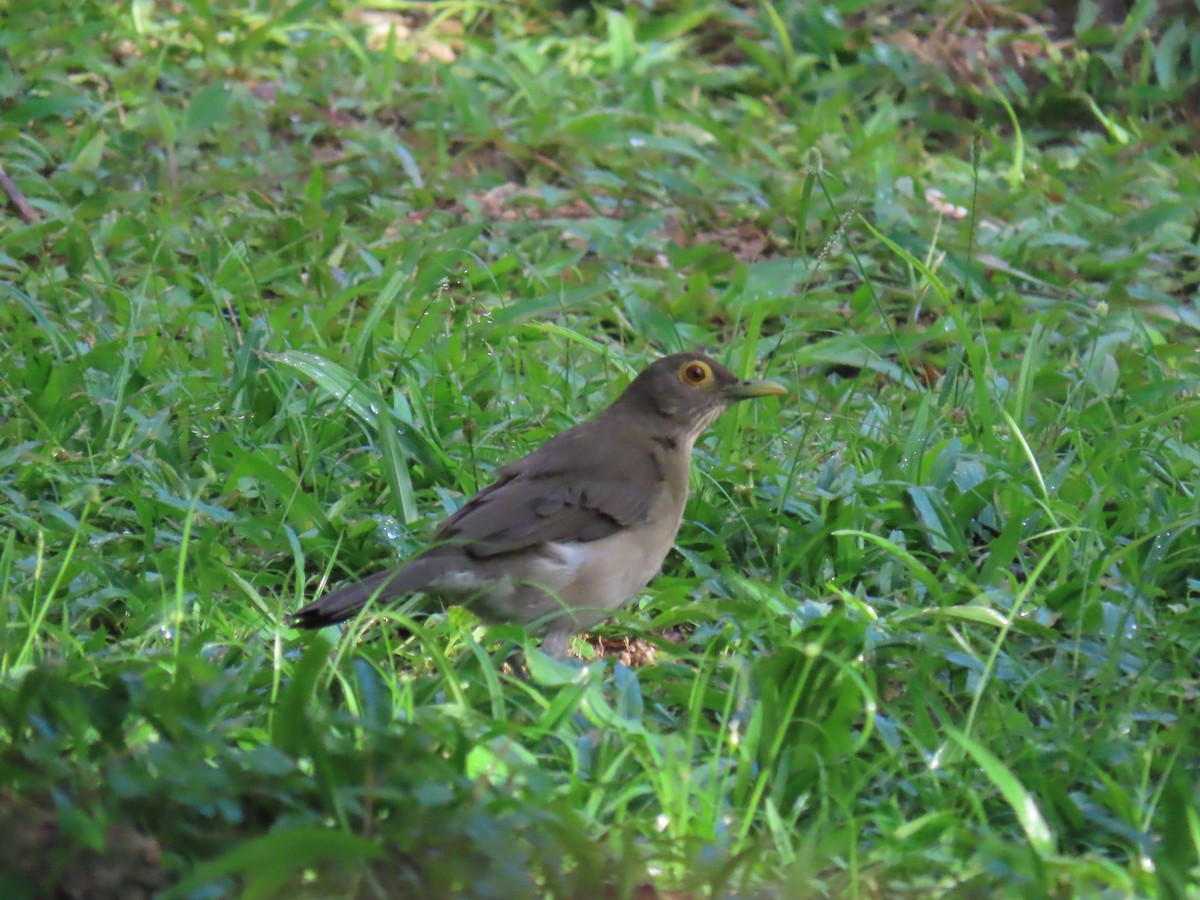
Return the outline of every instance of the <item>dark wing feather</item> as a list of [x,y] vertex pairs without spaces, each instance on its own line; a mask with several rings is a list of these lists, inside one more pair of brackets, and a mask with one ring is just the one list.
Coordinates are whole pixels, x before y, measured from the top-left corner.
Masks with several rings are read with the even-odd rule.
[[531,455],[500,469],[497,481],[480,492],[444,523],[435,540],[461,546],[467,554],[480,559],[511,553],[548,542],[599,540],[643,519],[661,488],[665,470],[654,442],[629,442],[614,448],[611,442],[595,442],[592,423],[564,432]]

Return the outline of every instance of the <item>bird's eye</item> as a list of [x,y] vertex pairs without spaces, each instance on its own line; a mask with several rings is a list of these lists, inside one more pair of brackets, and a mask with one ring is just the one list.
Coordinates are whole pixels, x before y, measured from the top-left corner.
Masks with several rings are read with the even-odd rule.
[[702,362],[698,361],[693,361],[685,364],[680,370],[679,375],[680,379],[686,384],[693,386],[697,386],[702,384],[709,380],[712,376],[712,372],[708,366]]

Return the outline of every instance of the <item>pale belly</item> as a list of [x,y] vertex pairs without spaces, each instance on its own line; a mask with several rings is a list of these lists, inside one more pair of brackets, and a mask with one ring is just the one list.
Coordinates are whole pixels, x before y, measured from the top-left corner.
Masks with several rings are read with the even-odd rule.
[[484,618],[546,626],[566,616],[572,631],[586,629],[634,598],[656,576],[673,542],[650,540],[636,529],[596,541],[545,544],[538,553],[528,553],[518,562],[517,558],[495,559],[495,566],[506,570],[502,578],[489,577],[481,565],[473,572],[451,573],[429,585],[428,590],[450,601],[467,604]]

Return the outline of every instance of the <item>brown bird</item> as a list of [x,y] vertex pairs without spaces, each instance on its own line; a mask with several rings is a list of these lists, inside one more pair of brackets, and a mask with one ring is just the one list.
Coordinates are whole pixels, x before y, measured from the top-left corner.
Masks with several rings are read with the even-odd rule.
[[406,563],[328,593],[296,612],[291,624],[314,629],[349,619],[368,605],[423,591],[445,602],[466,604],[487,620],[516,622],[545,631],[544,651],[564,657],[573,634],[589,628],[636,596],[657,573],[679,530],[688,494],[690,457],[695,441],[724,410],[741,399],[783,395],[785,388],[767,380],[743,380],[712,359],[694,352],[662,357],[642,371],[613,404],[592,419],[560,433],[534,452],[497,470],[495,482],[478,493],[441,525],[432,547]]

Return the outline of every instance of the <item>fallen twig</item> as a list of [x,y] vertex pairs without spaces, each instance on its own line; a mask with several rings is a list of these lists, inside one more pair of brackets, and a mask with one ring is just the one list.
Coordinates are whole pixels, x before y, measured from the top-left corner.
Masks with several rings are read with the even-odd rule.
[[7,173],[2,164],[0,164],[0,186],[16,208],[22,220],[27,224],[32,224],[39,221],[40,217],[38,213],[28,202],[24,195],[16,184]]

